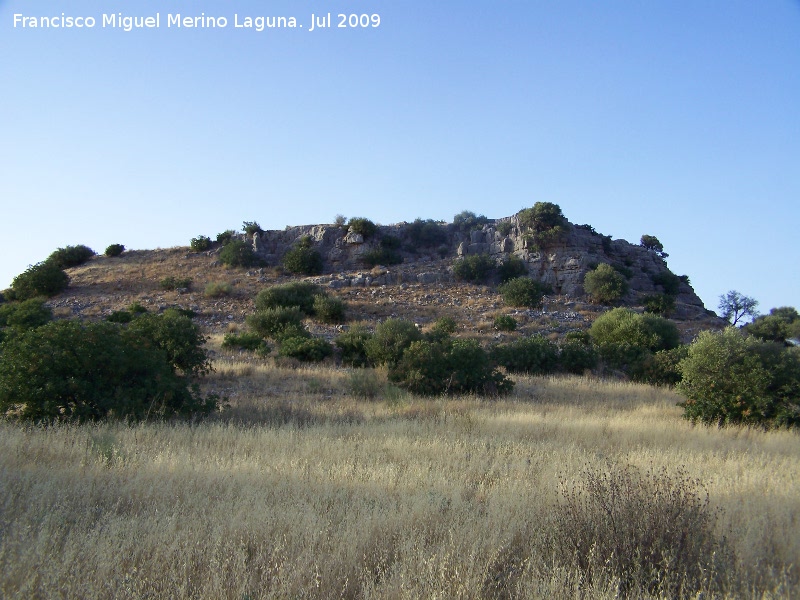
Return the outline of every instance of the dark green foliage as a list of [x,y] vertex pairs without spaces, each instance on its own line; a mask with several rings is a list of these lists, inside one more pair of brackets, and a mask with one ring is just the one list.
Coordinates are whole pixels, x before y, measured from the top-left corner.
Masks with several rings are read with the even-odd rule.
[[370,267],[374,267],[380,265],[387,266],[399,264],[403,262],[403,258],[401,254],[395,250],[384,247],[371,249],[362,255],[362,259],[365,264]]
[[350,218],[347,225],[350,232],[354,233],[361,234],[365,240],[370,238],[377,233],[377,227],[374,222],[366,218],[360,217],[356,217],[354,218]]
[[172,367],[185,375],[194,377],[205,375],[211,371],[211,364],[203,346],[205,339],[198,326],[188,317],[173,309],[168,309],[159,315],[148,313],[137,316],[128,326],[129,333],[133,334],[136,338],[145,341],[164,352],[169,363]]
[[643,473],[631,465],[620,465],[609,462],[597,467],[587,467],[581,479],[562,478],[551,535],[553,560],[565,569],[576,570],[587,590],[613,585],[618,598],[691,598],[708,595],[716,597],[721,592],[719,575],[732,567],[733,557],[723,538],[717,537],[715,526],[720,513],[712,508],[705,488],[680,468],[672,473],[664,469],[651,469]]
[[610,367],[626,370],[630,373],[636,373],[644,362],[652,353],[677,347],[680,343],[680,335],[674,323],[664,318],[648,314],[639,314],[625,308],[616,308],[598,317],[593,323],[590,329],[590,335],[601,356]]
[[661,285],[664,294],[671,296],[676,296],[679,294],[681,279],[677,276],[669,271],[662,271],[651,276],[651,281],[656,285]]
[[478,254],[474,255],[468,255],[453,262],[453,275],[458,280],[473,283],[478,283],[487,280],[492,274],[496,267],[496,262],[489,254]]
[[517,215],[521,227],[530,230],[533,234],[537,247],[545,248],[559,240],[568,229],[569,225],[560,208],[557,204],[546,202],[537,202],[533,207],[521,210]]
[[389,380],[414,393],[423,395],[460,394],[471,393],[493,397],[510,392],[513,388],[513,383],[496,370],[486,353],[475,340],[457,340],[440,342],[420,341],[412,342],[404,352],[400,361],[389,369]]
[[303,325],[304,314],[297,306],[291,307],[277,306],[279,307],[261,309],[254,314],[246,317],[246,324],[262,338],[271,338],[278,341],[287,337],[309,336]]
[[446,229],[439,223],[431,219],[425,220],[417,218],[414,222],[406,225],[406,236],[411,242],[413,248],[422,247],[435,247],[447,242],[448,238]]
[[421,340],[423,336],[414,323],[401,319],[388,319],[376,327],[374,335],[366,343],[366,353],[370,363],[374,365],[387,365],[392,366],[398,363],[405,349],[409,347],[412,342]]
[[233,240],[224,245],[220,252],[219,257],[220,262],[231,267],[248,267],[260,264],[260,260],[255,254],[251,244],[241,240]]
[[675,309],[675,296],[664,294],[652,294],[641,299],[646,312],[667,317]]
[[510,221],[500,221],[496,223],[496,229],[498,233],[503,236],[508,236],[513,229],[513,223]]
[[315,297],[325,294],[324,290],[318,285],[308,282],[292,282],[285,284],[272,286],[261,291],[256,297],[255,302],[256,310],[261,311],[267,309],[282,307],[297,307],[306,315],[310,316],[314,314],[314,307]]
[[576,339],[566,339],[559,345],[558,362],[559,370],[567,373],[578,374],[582,374],[588,370],[596,369],[599,359],[598,351],[589,343]]
[[135,315],[144,314],[148,312],[147,308],[146,308],[137,302],[133,302],[128,308],[129,311]]
[[35,421],[74,420],[83,421],[107,418],[140,419],[150,417],[209,413],[217,407],[217,397],[201,398],[195,387],[190,387],[188,380],[175,372],[166,352],[149,337],[131,329],[109,323],[83,323],[71,320],[55,321],[6,340],[3,345],[3,359],[0,363],[0,413],[11,414],[21,419]]
[[347,221],[347,220],[345,216],[341,214],[337,214],[335,217],[334,221],[334,225],[340,228],[344,227]]
[[669,255],[665,253],[662,244],[657,237],[649,235],[643,235],[640,240],[640,244],[641,246],[663,258],[667,258]]
[[735,326],[741,320],[748,317],[755,318],[758,314],[757,307],[759,302],[754,299],[744,295],[735,290],[731,290],[724,295],[720,296],[720,302],[718,307],[720,311],[720,316]]
[[621,274],[626,280],[630,280],[633,276],[633,270],[627,266],[621,265],[613,265],[614,270]]
[[229,243],[233,240],[237,233],[233,230],[226,230],[216,235],[216,242],[223,246],[227,245]]
[[601,243],[604,253],[608,255],[612,255],[613,251],[612,239],[610,235],[601,235]]
[[254,221],[250,222],[248,221],[244,221],[242,227],[242,231],[251,237],[256,233],[263,233],[264,231],[258,223]]
[[38,298],[32,298],[18,302],[11,302],[0,304],[0,328],[10,327],[18,331],[23,331],[39,327],[51,321],[53,318],[52,310],[47,306]]
[[772,342],[764,342],[745,334],[732,326],[716,332],[702,331],[688,349],[688,355],[680,364],[682,378],[677,388],[688,399],[681,404],[687,419],[713,425],[741,424],[767,427],[800,425],[800,352],[795,348],[788,348]]
[[760,316],[743,328],[748,333],[764,341],[770,341],[782,343],[786,343],[788,339],[800,339],[800,315],[794,307],[781,307],[771,309],[770,314]]
[[680,367],[680,362],[688,356],[688,345],[681,345],[677,347],[669,350],[660,350],[647,357],[633,376],[637,380],[656,385],[672,386],[680,382],[682,377]]
[[14,299],[22,301],[40,296],[51,297],[56,295],[68,287],[69,276],[56,264],[50,261],[45,261],[29,267],[26,271],[14,278],[11,285]]
[[483,215],[476,215],[473,211],[464,210],[453,217],[453,225],[459,230],[463,232],[468,232],[474,230],[482,229],[483,226],[488,223],[488,218]]
[[342,364],[346,366],[359,367],[369,366],[370,362],[367,355],[366,347],[373,334],[365,327],[361,325],[354,325],[346,331],[338,336],[334,341],[335,346],[340,349]]
[[76,246],[67,246],[56,250],[47,258],[47,262],[53,263],[60,269],[64,269],[78,266],[84,264],[96,254],[92,249],[84,245],[78,245]]
[[333,353],[333,349],[330,343],[323,339],[303,336],[297,337],[287,337],[282,339],[278,352],[279,356],[294,358],[304,362],[320,362]]
[[330,297],[325,294],[319,294],[314,296],[312,313],[316,319],[324,323],[339,323],[344,320],[345,310],[345,304],[340,298]]
[[283,265],[286,270],[294,274],[307,275],[317,275],[322,273],[323,269],[323,260],[322,256],[316,249],[305,244],[301,241],[286,253],[283,258]]
[[497,315],[494,319],[493,325],[496,330],[510,332],[516,330],[517,322],[514,318],[509,315]]
[[203,291],[204,297],[212,298],[216,298],[228,296],[233,292],[233,286],[229,283],[224,281],[208,282]]
[[525,276],[529,273],[525,262],[520,258],[514,255],[508,255],[500,264],[497,269],[501,282],[506,282],[515,278]]
[[105,250],[104,254],[108,257],[116,257],[122,254],[125,250],[125,246],[121,244],[110,244]]
[[619,273],[612,267],[606,263],[602,263],[593,270],[586,273],[584,280],[584,289],[587,294],[593,301],[602,304],[612,304],[620,300],[628,291],[628,284],[624,276]]
[[443,341],[449,338],[457,330],[457,323],[450,317],[445,316],[436,320],[428,333],[427,333],[426,338],[430,341]]
[[260,335],[253,332],[246,332],[241,334],[227,333],[224,337],[221,346],[226,349],[240,349],[252,351],[261,356],[266,356],[272,350]]
[[190,247],[193,251],[198,252],[206,251],[210,249],[212,245],[212,242],[210,238],[206,236],[202,235],[195,237],[190,240]]
[[541,306],[543,299],[546,294],[551,292],[551,288],[547,284],[525,277],[517,277],[506,282],[498,287],[498,290],[503,299],[504,303],[509,306],[519,307],[536,308]]
[[401,248],[402,243],[401,239],[395,236],[391,235],[384,235],[380,241],[380,247],[390,250],[397,250]]
[[159,285],[163,290],[173,290],[185,288],[190,288],[193,279],[187,277],[185,278],[177,278],[173,276],[169,276],[160,280]]
[[556,372],[558,365],[558,348],[555,344],[539,334],[492,347],[491,354],[492,359],[511,373],[525,373],[533,375],[541,375]]
[[134,315],[130,311],[126,310],[117,310],[119,311],[114,311],[106,317],[106,320],[113,323],[129,323],[134,319]]
[[584,230],[589,232],[594,235],[597,235],[597,232],[594,227],[588,224],[583,224],[574,226],[578,229]]

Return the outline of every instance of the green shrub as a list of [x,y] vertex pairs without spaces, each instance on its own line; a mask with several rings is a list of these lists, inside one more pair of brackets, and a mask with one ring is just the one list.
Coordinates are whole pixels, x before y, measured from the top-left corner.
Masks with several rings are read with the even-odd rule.
[[459,230],[463,232],[468,232],[474,230],[478,230],[488,223],[488,218],[483,215],[476,215],[473,211],[464,210],[453,217],[453,225]]
[[232,293],[233,289],[232,285],[227,282],[209,282],[204,289],[204,297],[215,298],[228,296]]
[[503,260],[497,268],[501,282],[505,283],[506,282],[516,278],[525,276],[529,273],[527,267],[524,261],[520,258],[514,255],[510,255]]
[[336,214],[334,221],[334,225],[337,227],[342,228],[346,225],[347,220],[345,216],[341,214]]
[[144,314],[148,312],[147,308],[146,308],[139,303],[135,301],[129,305],[128,309],[131,313],[135,315]]
[[392,366],[398,363],[405,349],[409,347],[412,342],[421,340],[423,336],[414,323],[401,319],[391,318],[376,326],[374,335],[368,339],[365,345],[367,357],[370,363],[374,365],[387,365]]
[[255,300],[256,311],[281,307],[297,307],[306,315],[310,316],[314,314],[314,303],[317,296],[326,295],[324,290],[318,285],[308,282],[293,282],[285,284],[272,286],[259,292]]
[[457,329],[457,324],[455,320],[450,317],[447,316],[441,317],[434,322],[430,330],[425,337],[430,341],[443,341],[449,338]]
[[195,237],[190,240],[190,247],[193,251],[198,252],[206,251],[210,249],[212,245],[212,242],[210,238],[206,236],[202,235]]
[[67,288],[69,281],[68,275],[52,261],[46,261],[29,267],[26,271],[14,278],[10,287],[16,300],[26,300],[40,296],[49,297],[55,296]]
[[235,231],[229,229],[217,234],[216,238],[216,242],[223,246],[224,246],[231,242],[235,237],[237,235]]
[[229,333],[225,334],[221,347],[227,349],[240,349],[253,351],[263,356],[269,354],[271,349],[261,336],[253,332],[246,332],[239,334]]
[[334,341],[335,346],[341,351],[341,360],[343,365],[355,367],[364,367],[370,364],[367,354],[366,347],[373,334],[367,328],[362,325],[354,325],[337,337]]
[[781,307],[771,309],[770,314],[758,316],[750,323],[744,326],[743,330],[752,335],[764,341],[769,341],[785,343],[790,339],[796,338],[800,339],[800,315],[794,307]]
[[134,314],[127,310],[117,310],[119,311],[114,311],[106,317],[106,321],[113,323],[130,323],[134,318]]
[[116,257],[122,254],[125,250],[125,246],[121,244],[110,244],[105,250],[104,254],[108,257]]
[[646,312],[667,317],[675,309],[675,297],[667,294],[652,294],[641,299]]
[[330,297],[324,294],[319,294],[314,296],[312,312],[315,318],[324,323],[339,323],[344,320],[345,310],[345,304],[340,298]]
[[242,240],[233,240],[224,245],[220,252],[219,257],[220,262],[231,267],[248,267],[260,264],[260,260],[255,254],[253,250],[252,245]]
[[47,262],[53,263],[60,269],[64,269],[78,266],[84,264],[96,254],[92,249],[84,245],[78,245],[76,246],[67,246],[56,250],[47,258]]
[[680,344],[680,335],[675,324],[664,318],[648,314],[639,314],[627,308],[616,308],[598,317],[591,326],[589,333],[601,356],[611,367],[622,369],[630,373],[635,373],[653,352],[675,348]]
[[651,276],[652,281],[655,285],[659,285],[663,288],[663,293],[669,296],[678,296],[681,280],[679,277],[669,271],[662,271]]
[[453,275],[458,280],[473,283],[478,283],[487,280],[492,274],[496,267],[496,262],[489,254],[477,254],[475,255],[468,255],[454,261],[453,266]]
[[546,294],[551,292],[551,288],[546,284],[534,280],[526,277],[516,277],[499,286],[498,290],[503,299],[504,303],[509,306],[518,307],[536,308],[541,306],[543,299]]
[[264,232],[264,231],[258,223],[254,221],[250,222],[244,220],[242,227],[243,232],[250,237],[257,233],[260,234]]
[[420,247],[432,248],[438,246],[447,242],[448,238],[446,229],[439,223],[431,219],[425,220],[418,218],[414,222],[407,225],[405,229],[405,235],[410,240],[413,250]]
[[96,420],[110,417],[122,419],[143,419],[148,417],[198,414],[205,414],[217,408],[217,396],[202,398],[190,381],[174,372],[168,353],[147,334],[107,322],[83,323],[72,320],[59,320],[26,332],[5,341],[3,345],[3,359],[0,363],[0,412],[24,420],[49,422],[59,420]]
[[517,322],[514,318],[509,315],[497,315],[494,319],[494,328],[499,331],[504,331],[508,332],[515,331],[517,326]]
[[552,373],[556,371],[558,364],[558,347],[546,338],[538,334],[505,344],[501,344],[493,347],[490,353],[492,360],[511,373],[525,373],[533,375],[539,375]]
[[721,577],[732,567],[732,557],[724,538],[717,537],[716,524],[720,513],[712,508],[705,488],[680,468],[672,472],[652,468],[643,473],[631,465],[609,463],[595,467],[587,467],[579,479],[561,478],[552,532],[552,561],[563,568],[576,572],[586,590],[599,589],[610,586],[619,598],[686,598],[720,594]]
[[505,236],[509,235],[513,229],[513,223],[510,221],[501,221],[496,224],[496,229],[500,235]]
[[348,228],[350,232],[362,235],[365,240],[370,238],[377,233],[377,228],[376,224],[367,218],[359,217],[350,218],[348,222]]
[[53,315],[52,311],[48,306],[44,304],[40,298],[32,298],[18,302],[11,302],[0,304],[0,328],[10,327],[16,330],[21,331],[37,328],[53,320]]
[[193,279],[187,277],[183,278],[177,278],[173,276],[169,276],[160,280],[159,284],[162,290],[172,290],[190,288]]
[[524,209],[518,213],[517,217],[521,227],[532,232],[535,245],[540,248],[546,248],[560,240],[568,230],[569,224],[558,205],[550,202],[537,202],[532,208]]
[[322,273],[323,269],[323,259],[321,254],[315,249],[304,245],[298,244],[287,252],[284,256],[282,262],[285,269],[291,273],[303,275],[317,275]]
[[680,363],[681,379],[677,389],[688,399],[681,404],[686,419],[714,425],[741,424],[767,427],[800,425],[800,354],[796,348],[787,348],[772,342],[763,342],[731,326],[722,331],[702,331],[689,347],[687,357]]
[[514,383],[497,371],[486,353],[475,340],[456,340],[451,342],[415,341],[405,350],[399,362],[389,369],[389,379],[404,389],[420,395],[462,394],[471,393],[486,396],[496,396],[511,392]]
[[640,243],[641,246],[663,258],[667,258],[669,255],[665,252],[662,244],[657,237],[645,234],[641,236]]
[[372,249],[364,253],[361,257],[366,266],[373,267],[380,265],[387,266],[400,264],[403,262],[403,258],[401,254],[395,250],[383,247]]
[[211,363],[203,346],[206,340],[199,328],[190,318],[174,309],[168,309],[159,315],[150,313],[140,314],[127,325],[129,335],[133,334],[143,345],[150,345],[158,348],[164,353],[169,364],[176,370],[187,376],[194,377],[201,376],[209,373],[212,369]]
[[586,273],[584,279],[584,290],[592,301],[602,304],[612,304],[618,301],[628,293],[628,284],[624,276],[616,271],[613,267],[606,263],[602,263],[593,270]]
[[278,341],[286,337],[308,336],[308,332],[303,328],[303,321],[304,313],[297,307],[280,307],[261,309],[254,314],[246,317],[246,324],[262,338],[271,338]]
[[681,345],[677,347],[669,350],[661,350],[654,353],[646,358],[637,372],[633,374],[635,379],[654,385],[673,386],[680,382],[682,377],[680,366],[681,361],[688,356],[688,345]]
[[304,336],[299,337],[287,337],[282,339],[278,352],[279,356],[294,358],[304,362],[320,362],[333,353],[333,349],[330,343],[323,339]]
[[597,351],[592,345],[576,339],[566,339],[559,345],[558,358],[558,366],[561,371],[574,374],[582,374],[597,367],[599,359]]

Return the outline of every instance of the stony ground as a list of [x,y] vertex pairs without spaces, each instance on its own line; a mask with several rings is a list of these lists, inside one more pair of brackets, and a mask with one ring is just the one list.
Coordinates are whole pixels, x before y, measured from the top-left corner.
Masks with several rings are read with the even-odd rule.
[[[220,264],[214,252],[195,253],[185,248],[127,251],[116,259],[98,255],[86,264],[69,270],[70,286],[65,292],[49,302],[57,316],[101,319],[136,302],[151,310],[163,310],[172,306],[192,309],[198,314],[197,321],[209,335],[213,336],[245,327],[245,318],[255,310],[253,300],[258,292],[268,286],[294,280],[277,269],[233,269]],[[348,305],[347,324],[329,326],[309,323],[310,331],[331,338],[350,323],[359,322],[372,326],[387,318],[400,317],[414,321],[424,328],[438,318],[448,315],[457,322],[460,336],[475,337],[486,342],[539,333],[555,339],[570,331],[586,329],[605,308],[561,297],[548,297],[541,309],[531,310],[506,307],[494,287],[444,281],[431,283],[408,282],[416,271],[424,274],[423,279],[438,271],[446,281],[451,260],[443,260],[401,265],[394,270],[378,269],[371,271],[332,274],[310,279],[327,288],[330,294],[342,298]],[[518,323],[518,331],[511,333],[497,332],[493,326],[494,317],[500,314],[512,315]],[[701,322],[677,323],[688,340],[709,324]],[[188,280],[188,286],[177,289],[164,289],[162,282],[169,277]],[[208,293],[209,286],[225,282],[231,286],[230,294],[217,296]],[[393,280],[406,282],[391,284],[369,282],[376,279],[380,281]],[[341,286],[342,279],[355,281],[357,285]]]

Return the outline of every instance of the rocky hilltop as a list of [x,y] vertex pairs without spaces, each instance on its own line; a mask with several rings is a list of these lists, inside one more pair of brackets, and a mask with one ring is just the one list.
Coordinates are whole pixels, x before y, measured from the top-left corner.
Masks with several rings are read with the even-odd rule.
[[669,269],[661,253],[595,232],[591,226],[567,223],[559,237],[543,246],[516,215],[467,226],[429,221],[378,226],[368,234],[359,233],[346,225],[314,225],[287,227],[283,230],[262,231],[252,235],[253,250],[269,265],[278,266],[289,251],[300,244],[312,247],[322,256],[324,274],[316,281],[333,287],[394,285],[404,283],[448,283],[453,281],[453,264],[457,259],[472,255],[487,254],[500,263],[513,255],[522,260],[530,276],[550,285],[554,293],[567,299],[586,300],[583,285],[585,274],[601,263],[608,263],[628,278],[629,292],[623,300],[626,305],[637,305],[644,296],[665,292],[665,280],[673,282],[676,305],[673,316],[678,319],[708,318],[716,315],[706,309],[686,277],[676,277]]

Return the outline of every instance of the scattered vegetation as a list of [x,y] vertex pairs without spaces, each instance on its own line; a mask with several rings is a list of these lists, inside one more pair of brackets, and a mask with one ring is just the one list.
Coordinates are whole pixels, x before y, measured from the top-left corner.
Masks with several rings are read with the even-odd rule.
[[489,254],[473,254],[455,260],[452,267],[454,277],[458,280],[473,283],[478,283],[486,281],[493,273],[496,267],[496,262]]
[[231,267],[249,267],[258,265],[261,261],[255,254],[253,250],[252,245],[242,240],[237,240],[233,239],[225,244],[219,254],[220,262]]
[[377,225],[369,219],[361,217],[353,217],[355,218],[350,218],[347,224],[348,229],[351,233],[360,234],[366,240],[374,236],[377,232]]
[[535,245],[540,248],[547,248],[562,238],[569,228],[569,223],[563,214],[559,205],[548,202],[536,202],[533,207],[521,210],[516,216],[522,228],[531,232]]
[[800,315],[796,309],[792,307],[781,307],[771,309],[768,315],[759,316],[743,328],[746,332],[764,341],[769,341],[788,344],[790,339],[800,340]]
[[188,289],[191,285],[192,279],[188,277],[181,277],[169,276],[159,281],[159,286],[164,290]]
[[204,289],[204,296],[210,298],[218,298],[230,295],[233,291],[233,287],[230,283],[223,281],[214,281],[207,284]]
[[458,230],[465,233],[474,230],[482,229],[488,222],[488,218],[483,215],[477,215],[473,211],[465,210],[453,216],[453,226]]
[[624,297],[628,291],[628,284],[624,276],[617,271],[610,265],[606,263],[602,263],[593,270],[586,273],[584,280],[584,289],[586,293],[594,302],[608,305],[616,303]]
[[662,244],[657,237],[650,235],[645,234],[641,237],[640,241],[640,245],[646,249],[650,251],[663,258],[667,258],[669,255],[665,252]]
[[237,235],[235,231],[229,229],[217,234],[216,238],[216,242],[222,246],[224,246],[233,241],[236,235]]
[[264,232],[260,225],[255,221],[244,221],[242,226],[242,230],[248,237],[252,237],[256,233],[260,234]]
[[56,250],[46,259],[61,269],[65,269],[82,265],[89,261],[96,254],[90,247],[83,245],[78,245],[74,246],[67,246]]
[[307,336],[290,336],[281,340],[278,352],[279,356],[294,358],[304,362],[319,362],[329,356],[333,353],[333,348],[331,344],[324,339]]
[[125,250],[125,246],[121,244],[112,244],[107,246],[104,252],[105,256],[110,257],[116,257],[121,255]]
[[53,261],[45,261],[30,267],[12,280],[11,289],[13,299],[20,300],[25,300],[41,296],[48,297],[54,296],[66,289],[69,283],[69,275]]
[[209,250],[212,246],[212,242],[210,238],[206,236],[202,235],[195,237],[190,240],[190,247],[193,251],[197,252],[201,252]]
[[555,372],[558,367],[558,346],[541,335],[534,335],[503,344],[495,345],[491,350],[491,359],[511,373],[522,373],[532,375],[542,375]]
[[240,334],[230,333],[225,334],[221,347],[227,349],[239,349],[251,351],[262,357],[267,355],[272,351],[270,347],[261,336],[254,332],[245,332]]
[[499,331],[510,332],[516,330],[517,326],[517,322],[512,316],[508,315],[497,315],[494,319],[493,324],[495,329]]
[[552,292],[551,288],[546,284],[527,277],[517,277],[506,282],[500,285],[498,290],[503,299],[504,303],[509,306],[519,307],[536,308],[541,306],[545,295]]

